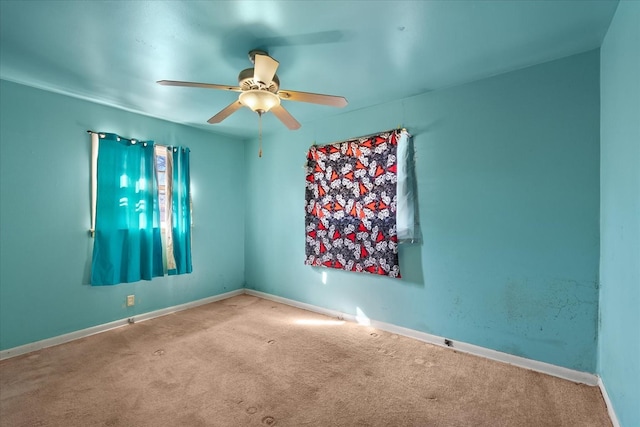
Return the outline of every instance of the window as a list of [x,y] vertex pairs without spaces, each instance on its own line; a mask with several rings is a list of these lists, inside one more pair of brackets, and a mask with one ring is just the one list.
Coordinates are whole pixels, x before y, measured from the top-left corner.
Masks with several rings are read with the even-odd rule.
[[92,285],[108,285],[145,280],[168,274],[191,273],[191,211],[189,157],[189,149],[185,147],[168,147],[156,145],[151,141],[140,141],[120,137],[114,134],[92,134],[93,168],[92,176],[95,207],[92,212],[95,216],[92,222],[95,226],[91,279]]

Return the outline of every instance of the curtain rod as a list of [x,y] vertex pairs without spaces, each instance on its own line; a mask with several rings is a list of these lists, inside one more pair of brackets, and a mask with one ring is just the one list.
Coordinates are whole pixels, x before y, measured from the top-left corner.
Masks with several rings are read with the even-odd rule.
[[[379,135],[380,134],[389,132],[398,131],[398,130],[405,133],[411,137],[411,134],[408,132],[406,128],[402,128],[398,127],[398,128],[382,131],[376,132],[369,134],[366,135],[349,138],[338,141],[331,142],[323,144],[324,145],[329,145],[350,141],[357,139],[366,138]],[[315,141],[313,145],[317,145],[315,143]]]
[[[115,134],[118,139],[118,140],[122,139],[130,142],[134,144],[137,142],[141,142],[145,143],[148,141],[141,141],[137,139],[133,138],[129,138],[123,137],[117,134]],[[98,132],[90,130],[87,130],[87,133],[92,134],[97,134],[102,138],[104,138],[107,132]]]
[[[141,141],[134,138],[129,138],[123,137],[117,134],[113,134],[116,135],[119,140],[122,139],[130,142],[133,144],[135,144],[139,142],[141,143],[145,146],[149,143],[154,141]],[[87,130],[86,132],[90,134],[96,134],[100,136],[103,139],[107,132],[98,132],[91,130]],[[158,146],[170,148],[174,151],[175,151],[180,148],[179,146],[170,146],[160,145]],[[186,147],[181,147],[184,152],[189,149]]]

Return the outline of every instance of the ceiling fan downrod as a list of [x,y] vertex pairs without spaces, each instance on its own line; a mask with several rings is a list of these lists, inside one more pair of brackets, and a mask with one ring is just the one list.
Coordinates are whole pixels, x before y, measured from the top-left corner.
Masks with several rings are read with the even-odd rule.
[[262,156],[262,112],[258,111],[259,121],[259,148],[258,157],[261,158]]

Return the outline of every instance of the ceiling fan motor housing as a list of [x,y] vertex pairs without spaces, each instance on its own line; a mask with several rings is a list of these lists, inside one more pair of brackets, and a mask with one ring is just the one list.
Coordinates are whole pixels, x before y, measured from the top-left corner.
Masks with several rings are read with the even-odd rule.
[[254,68],[248,68],[241,71],[238,76],[238,84],[243,91],[255,89],[260,90],[266,90],[273,93],[277,93],[279,89],[279,84],[280,84],[278,76],[274,74],[272,81],[271,81],[267,87],[254,80]]

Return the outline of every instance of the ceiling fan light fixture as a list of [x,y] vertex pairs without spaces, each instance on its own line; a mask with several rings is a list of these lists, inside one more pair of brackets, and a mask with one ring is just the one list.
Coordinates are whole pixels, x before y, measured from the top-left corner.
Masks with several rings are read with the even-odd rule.
[[280,104],[280,98],[275,94],[266,90],[253,89],[244,91],[239,96],[239,101],[244,105],[248,107],[253,111],[262,114],[267,112],[272,108]]

